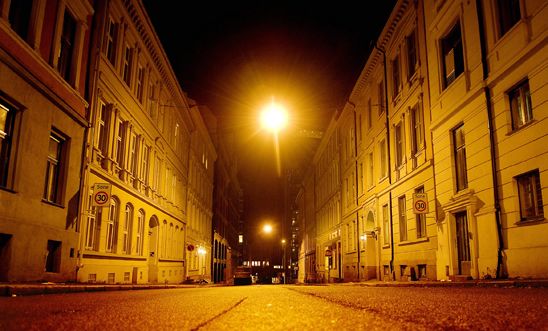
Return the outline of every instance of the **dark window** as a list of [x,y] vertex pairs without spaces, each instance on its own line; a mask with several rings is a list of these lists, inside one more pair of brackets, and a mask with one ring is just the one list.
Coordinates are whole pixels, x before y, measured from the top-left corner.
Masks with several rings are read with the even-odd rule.
[[108,139],[109,127],[108,123],[109,115],[109,110],[106,104],[102,102],[100,102],[98,113],[98,118],[97,122],[98,130],[98,148],[101,152],[104,157],[108,156]]
[[398,198],[398,205],[399,219],[400,241],[408,241],[407,230],[406,207],[406,196],[402,196]]
[[396,167],[403,165],[404,155],[404,151],[403,130],[403,126],[401,122],[395,126],[395,140],[394,144],[395,144]]
[[467,188],[467,177],[466,154],[465,138],[464,127],[462,123],[461,125],[454,129],[452,133],[453,138],[455,170],[456,180],[456,188],[457,192]]
[[[416,235],[417,239],[426,237],[426,215],[424,214],[416,214]],[[424,187],[420,187],[415,190],[415,193],[424,193]]]
[[12,0],[10,3],[9,14],[8,18],[11,28],[22,38],[27,41],[28,40],[30,21],[32,10],[33,4],[33,0]]
[[63,180],[62,175],[63,159],[65,139],[55,132],[51,132],[49,142],[47,163],[44,194],[44,199],[50,202],[56,203],[60,203],[61,199],[61,188]]
[[396,56],[392,62],[391,64],[392,70],[392,85],[393,93],[392,97],[394,98],[399,94],[401,85],[400,66],[399,56]]
[[515,130],[530,122],[533,118],[531,98],[529,85],[528,80],[524,81],[510,91],[508,93],[510,103],[510,107],[512,118],[512,128]]
[[499,36],[503,36],[507,32],[515,25],[520,21],[521,17],[520,4],[519,5],[520,0],[496,0],[499,22]]
[[129,45],[126,45],[125,48],[124,53],[123,66],[122,77],[126,84],[129,86],[131,85],[131,71],[133,56],[132,54],[132,50]]
[[0,187],[9,188],[10,178],[13,168],[13,142],[16,110],[0,100]]
[[416,35],[416,30],[412,30],[414,31],[406,38],[407,52],[408,77],[409,78],[411,78],[414,74],[416,70],[418,62],[417,48]]
[[423,147],[424,141],[423,117],[422,110],[417,103],[411,110],[410,116],[412,133],[411,140],[412,146],[411,146],[413,154],[415,154]]
[[105,54],[110,62],[115,66],[116,54],[117,26],[113,20],[109,17],[106,28],[105,44],[104,49]]
[[58,61],[58,70],[62,76],[66,81],[70,81],[71,77],[71,70],[73,54],[75,47],[75,42],[76,28],[77,26],[76,21],[71,14],[67,11],[65,11],[63,23],[63,28],[61,38],[60,49]]
[[384,114],[385,102],[384,84],[382,80],[378,85],[378,101],[379,111],[378,115],[380,116],[383,112]]
[[451,84],[464,70],[464,62],[462,42],[460,25],[459,21],[441,41],[443,69],[443,75],[444,88]]
[[48,240],[47,247],[47,253],[45,271],[48,272],[58,273],[60,269],[61,255],[61,241]]
[[521,220],[537,219],[543,217],[543,206],[539,170],[535,170],[516,177],[518,188]]

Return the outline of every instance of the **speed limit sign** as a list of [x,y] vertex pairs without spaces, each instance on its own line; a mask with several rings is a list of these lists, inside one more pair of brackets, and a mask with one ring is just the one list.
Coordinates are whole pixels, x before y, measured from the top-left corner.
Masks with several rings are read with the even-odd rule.
[[111,184],[107,183],[97,183],[93,185],[93,187],[92,206],[97,207],[102,207],[108,205],[111,195]]
[[415,214],[424,214],[428,213],[428,201],[427,194],[425,193],[416,193],[414,194],[413,195],[413,210]]

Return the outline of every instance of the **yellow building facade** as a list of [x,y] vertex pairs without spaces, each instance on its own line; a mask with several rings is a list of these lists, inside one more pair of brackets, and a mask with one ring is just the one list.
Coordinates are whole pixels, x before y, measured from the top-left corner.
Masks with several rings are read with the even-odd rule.
[[[114,1],[98,1],[96,19],[97,34],[93,40],[94,50],[92,58],[93,73],[91,87],[91,114],[84,169],[84,183],[82,192],[81,225],[78,271],[78,281],[108,283],[181,283],[187,275],[186,253],[185,244],[187,236],[189,189],[189,160],[197,158],[191,149],[191,132],[196,132],[196,125],[191,116],[189,100],[181,89],[141,2],[112,0]],[[110,184],[110,200],[102,207],[94,206],[97,196],[96,184]]]

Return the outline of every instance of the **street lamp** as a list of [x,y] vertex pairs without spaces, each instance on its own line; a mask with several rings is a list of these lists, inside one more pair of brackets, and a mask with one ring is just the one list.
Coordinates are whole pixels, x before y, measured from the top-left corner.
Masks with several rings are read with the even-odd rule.
[[261,117],[261,123],[264,128],[272,132],[274,136],[275,148],[276,152],[277,170],[278,176],[281,176],[281,165],[279,147],[279,142],[278,135],[279,131],[283,129],[287,125],[288,119],[287,113],[284,107],[272,100],[272,102],[265,107],[262,112]]
[[197,252],[201,258],[200,257],[200,262],[202,265],[202,273],[200,282],[202,283],[205,282],[205,271],[206,267],[205,262],[206,249],[201,246],[199,246]]
[[284,239],[282,239],[281,242],[283,249],[282,263],[283,269],[283,283],[286,284],[286,264],[285,260],[286,256],[286,240]]
[[265,224],[263,227],[263,232],[267,234],[270,234],[273,230],[273,229],[272,225],[268,224]]

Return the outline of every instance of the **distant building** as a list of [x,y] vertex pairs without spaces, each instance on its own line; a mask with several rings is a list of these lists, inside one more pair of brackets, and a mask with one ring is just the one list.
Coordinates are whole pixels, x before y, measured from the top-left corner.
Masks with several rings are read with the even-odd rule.
[[213,256],[214,246],[211,239],[213,211],[214,172],[217,155],[213,142],[210,136],[202,115],[205,111],[205,107],[192,104],[190,112],[195,128],[191,135],[191,146],[189,157],[188,190],[186,207],[187,211],[187,223],[186,252],[187,270],[186,279],[211,281],[213,276],[210,262]]
[[78,259],[80,226],[78,221],[82,156],[88,124],[87,84],[89,43],[92,23],[93,1],[84,0],[64,1],[17,1],[1,0],[0,5],[0,276],[0,281],[75,281]]

